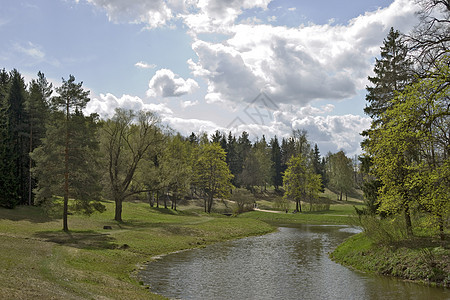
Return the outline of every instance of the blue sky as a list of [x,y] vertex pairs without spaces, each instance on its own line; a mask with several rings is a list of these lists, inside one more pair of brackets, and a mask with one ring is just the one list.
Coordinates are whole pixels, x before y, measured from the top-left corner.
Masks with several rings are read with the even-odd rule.
[[157,112],[164,123],[185,135],[195,132],[231,131],[238,135],[245,129],[253,136],[287,136],[295,129],[306,129],[312,142],[317,143],[322,154],[344,150],[349,156],[359,152],[360,132],[369,126],[370,120],[363,113],[367,76],[371,74],[375,57],[379,55],[379,49],[391,26],[406,33],[418,22],[414,14],[417,9],[412,0],[349,0],[345,1],[323,0],[312,1],[300,0],[133,0],[0,0],[0,67],[9,70],[16,68],[30,81],[40,70],[57,86],[72,73],[91,93],[91,100],[86,112],[97,112],[103,117],[111,117],[115,108],[149,109]]

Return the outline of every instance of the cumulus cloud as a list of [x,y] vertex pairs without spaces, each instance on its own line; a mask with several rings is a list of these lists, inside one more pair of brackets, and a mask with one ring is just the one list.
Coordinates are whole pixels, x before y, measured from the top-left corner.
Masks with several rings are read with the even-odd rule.
[[240,24],[227,28],[232,34],[230,38],[220,43],[214,43],[197,40],[193,43],[192,48],[198,56],[198,61],[189,60],[189,64],[194,74],[207,80],[208,86],[206,100],[210,102],[222,101],[235,102],[249,101],[262,90],[271,96],[273,100],[279,103],[292,103],[306,105],[314,100],[339,100],[351,98],[367,84],[367,76],[371,71],[373,57],[379,54],[379,48],[392,25],[401,30],[406,31],[416,23],[415,14],[416,6],[408,0],[397,0],[389,7],[365,14],[353,19],[346,25],[317,25],[311,24],[294,28],[261,24]]
[[271,0],[199,0],[196,4],[198,11],[197,13],[192,13],[181,15],[184,21],[194,35],[199,34],[197,33],[220,32],[225,33],[230,32],[230,27],[233,26],[238,16],[242,14],[243,10],[255,8],[266,9]]
[[177,97],[194,92],[199,87],[196,81],[190,78],[185,80],[172,72],[171,70],[167,69],[159,69],[156,73],[152,78],[149,83],[149,89],[146,94],[150,97],[154,97],[158,96],[165,97]]
[[173,114],[172,110],[162,103],[157,104],[151,103],[144,103],[142,99],[136,96],[127,95],[123,95],[119,98],[112,94],[108,93],[106,94],[100,94],[100,97],[92,99],[87,105],[85,112],[89,114],[92,113],[97,113],[101,116],[99,117],[107,119],[110,118],[114,115],[116,108],[128,109],[136,111],[142,110],[146,110],[155,112],[162,115],[169,114]]
[[[182,1],[171,1],[167,2],[163,0],[150,1],[144,0],[137,0],[133,1],[123,0],[87,0],[89,3],[105,9],[110,21],[118,23],[120,22],[143,23],[150,29],[165,26],[170,20],[174,18],[174,14],[173,9],[179,7],[180,3],[177,2],[185,3]],[[175,5],[170,5],[172,3]]]

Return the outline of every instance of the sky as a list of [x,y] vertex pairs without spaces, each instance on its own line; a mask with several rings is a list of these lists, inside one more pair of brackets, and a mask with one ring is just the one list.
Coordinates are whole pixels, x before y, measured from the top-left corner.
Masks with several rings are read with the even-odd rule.
[[361,132],[370,126],[370,119],[364,113],[367,77],[372,76],[375,60],[391,27],[407,34],[418,22],[416,15],[418,7],[410,0],[204,0],[0,0],[0,67],[8,70],[17,69],[28,83],[40,70],[56,87],[71,74],[89,90],[91,99],[85,113],[97,112],[102,118],[112,117],[116,108],[152,110],[159,115],[163,123],[184,135],[203,132],[210,134],[217,130],[239,136],[245,129],[253,140],[265,136],[267,140],[276,135],[279,139],[290,135],[296,129],[307,130],[310,143],[317,143],[321,154],[343,150],[349,156],[360,153]]

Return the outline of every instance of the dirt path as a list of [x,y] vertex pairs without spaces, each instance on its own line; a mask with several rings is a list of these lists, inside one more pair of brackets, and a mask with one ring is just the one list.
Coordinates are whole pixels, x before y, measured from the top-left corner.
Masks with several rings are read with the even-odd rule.
[[269,210],[265,210],[257,208],[254,208],[255,211],[269,212],[272,213],[286,213],[283,211],[279,211]]

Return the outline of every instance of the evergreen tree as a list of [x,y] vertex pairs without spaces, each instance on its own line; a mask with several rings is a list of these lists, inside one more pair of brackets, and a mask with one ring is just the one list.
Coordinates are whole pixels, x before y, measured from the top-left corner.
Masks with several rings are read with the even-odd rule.
[[372,127],[376,126],[380,117],[391,105],[391,101],[394,97],[396,92],[401,92],[407,84],[411,83],[412,79],[412,64],[408,58],[408,49],[405,43],[402,39],[400,32],[391,28],[390,31],[381,48],[381,58],[376,60],[374,69],[375,77],[367,77],[373,86],[366,86],[367,91],[366,98],[368,104],[363,111],[373,119]]
[[16,185],[16,179],[14,173],[14,164],[13,154],[10,150],[11,141],[8,112],[9,105],[7,99],[9,93],[10,81],[9,73],[4,70],[0,70],[0,192],[0,206],[11,208],[16,207],[18,200]]
[[[26,107],[29,117],[28,129],[29,137],[29,153],[30,153],[41,144],[41,140],[45,137],[46,130],[45,126],[50,114],[49,105],[50,98],[53,91],[52,84],[47,81],[43,73],[38,72],[38,80],[32,80],[29,89],[29,96]],[[29,165],[29,172],[28,201],[28,205],[32,205],[33,201],[33,196],[32,191],[36,186],[36,180],[33,178],[31,170],[34,165],[30,156]]]
[[277,191],[281,185],[282,187],[282,175],[281,154],[281,149],[277,138],[275,135],[275,137],[271,139],[270,143],[271,149],[271,159],[272,163],[271,170],[271,175],[272,183]]
[[315,173],[320,175],[321,177],[321,192],[324,192],[325,190],[324,179],[322,178],[325,178],[325,169],[320,156],[320,152],[318,147],[316,143],[312,152],[311,157],[312,155],[312,162],[314,170]]
[[56,90],[59,96],[51,98],[51,103],[54,110],[51,122],[48,126],[42,145],[33,151],[32,158],[36,163],[35,171],[38,181],[38,186],[36,195],[38,201],[52,200],[53,196],[63,196],[63,230],[68,231],[68,212],[69,196],[75,199],[74,209],[89,214],[95,209],[101,211],[103,207],[97,200],[100,194],[100,187],[99,166],[97,162],[98,142],[96,134],[97,128],[96,116],[84,117],[82,110],[89,100],[89,91],[85,91],[82,87],[82,82],[76,84],[74,76],[70,75],[68,80],[62,79],[63,83]]
[[6,113],[8,121],[8,134],[9,138],[6,143],[7,145],[7,150],[10,154],[8,155],[13,164],[13,170],[12,170],[15,182],[12,187],[14,191],[13,193],[17,196],[16,202],[22,204],[27,203],[28,195],[29,154],[28,139],[28,115],[26,111],[27,92],[24,80],[20,73],[14,69],[10,75],[10,85],[7,97],[7,109]]

